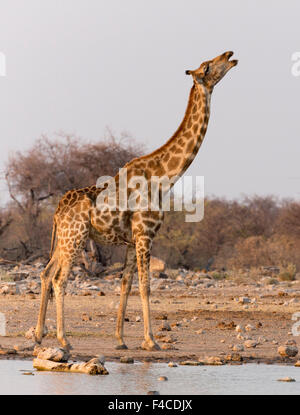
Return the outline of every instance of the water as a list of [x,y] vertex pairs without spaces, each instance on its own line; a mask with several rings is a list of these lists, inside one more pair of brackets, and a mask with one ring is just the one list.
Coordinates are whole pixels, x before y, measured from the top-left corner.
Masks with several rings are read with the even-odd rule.
[[[120,395],[129,394],[145,394],[150,390],[156,390],[163,394],[197,394],[201,395],[212,394],[300,394],[300,369],[292,366],[255,364],[247,364],[239,366],[179,366],[175,368],[170,368],[164,363],[146,363],[124,364],[109,362],[105,364],[110,374],[106,376],[91,376],[82,374],[39,372],[33,370],[34,376],[24,375],[22,371],[33,371],[32,361],[10,360],[0,360],[0,394],[20,394],[24,395],[33,394],[93,394],[97,395],[106,394]],[[280,382],[276,380],[287,376],[293,377],[297,381],[292,383]],[[158,376],[167,376],[169,381],[158,381]]]

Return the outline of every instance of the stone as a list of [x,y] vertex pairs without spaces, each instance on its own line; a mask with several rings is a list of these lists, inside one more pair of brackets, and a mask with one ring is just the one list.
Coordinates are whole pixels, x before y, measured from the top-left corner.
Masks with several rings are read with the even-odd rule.
[[227,330],[231,330],[236,328],[237,327],[235,323],[233,322],[235,321],[232,321],[228,323],[226,323],[222,321],[223,322],[219,322],[216,327],[220,329]]
[[163,313],[160,314],[155,317],[156,320],[167,320],[168,318],[167,314]]
[[44,348],[38,352],[37,358],[43,360],[50,360],[56,362],[67,362],[69,357],[69,352],[64,349],[60,348]]
[[235,351],[239,352],[244,351],[244,346],[241,344],[235,344],[232,348],[233,351]]
[[93,375],[106,375],[109,373],[106,369],[101,363],[98,358],[94,358],[87,362],[77,363],[69,363],[55,362],[50,360],[46,360],[35,358],[33,361],[33,367],[40,371],[47,371],[64,372],[83,373]]
[[247,340],[244,342],[244,346],[247,348],[255,348],[258,344],[258,342],[254,340]]
[[247,297],[239,297],[238,303],[239,302],[241,304],[247,304],[251,302],[251,299]]
[[295,379],[294,379],[290,377],[287,377],[283,378],[277,379],[277,381],[286,382],[295,382]]
[[160,330],[163,331],[171,331],[171,326],[170,328],[169,322],[168,324],[165,320],[160,327]]
[[173,337],[175,336],[169,335],[167,336],[166,336],[162,338],[161,339],[162,342],[167,343],[173,343],[177,341],[177,338]]
[[14,345],[13,347],[16,351],[17,352],[29,351],[34,350],[35,344],[34,342],[29,342],[28,344],[22,345]]
[[141,317],[139,316],[137,316],[135,320],[137,322],[141,322]]
[[[25,336],[28,340],[32,340],[35,341],[35,327],[31,327],[30,330],[29,328],[25,334]],[[48,329],[46,325],[44,326],[43,337],[45,337],[48,333]]]
[[150,262],[150,272],[161,272],[165,271],[166,265],[166,263],[162,260],[156,257],[152,256],[151,255]]
[[300,361],[297,361],[294,366],[296,367],[300,367]]
[[82,321],[91,321],[92,319],[92,317],[91,316],[86,314],[85,312],[82,316]]
[[244,332],[244,330],[243,326],[239,325],[237,325],[235,329],[236,331],[240,333],[243,332]]
[[158,381],[166,381],[169,379],[165,376],[160,376],[158,379]]
[[148,390],[147,395],[159,395],[161,394],[157,391],[149,391]]
[[35,339],[35,327],[32,327],[26,331],[25,336],[27,339],[32,340],[30,339]]
[[178,365],[174,362],[169,362],[168,365],[170,367],[178,367]]
[[219,358],[221,357],[215,356],[211,356],[204,359],[199,358],[199,362],[204,365],[215,365],[219,366],[220,365],[224,365],[225,363],[224,359]]
[[290,339],[286,341],[285,344],[286,345],[293,345],[293,346],[297,344],[295,340],[291,339]]
[[251,331],[254,330],[254,326],[250,325],[252,324],[248,324],[245,326],[245,330],[247,331]]
[[175,346],[171,344],[167,343],[166,343],[162,345],[161,348],[163,350],[176,350]]
[[279,346],[278,349],[278,353],[283,357],[295,357],[298,353],[298,348],[295,346],[285,345],[287,346]]
[[106,295],[105,292],[104,292],[100,290],[97,294],[99,296],[105,296]]
[[195,366],[203,365],[203,363],[198,361],[186,360],[188,361],[183,361],[179,363],[180,365]]
[[0,346],[0,355],[15,354],[16,354],[16,350],[12,348],[9,348]]
[[232,353],[234,354],[229,354],[225,356],[225,359],[230,362],[239,362],[243,361],[243,357],[238,353]]
[[124,356],[120,358],[120,363],[132,364],[134,363],[134,359],[131,357]]

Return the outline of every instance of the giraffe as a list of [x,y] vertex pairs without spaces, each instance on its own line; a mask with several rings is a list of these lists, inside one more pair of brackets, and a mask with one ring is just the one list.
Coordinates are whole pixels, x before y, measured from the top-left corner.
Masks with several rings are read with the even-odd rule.
[[[126,258],[122,276],[120,298],[115,335],[118,343],[116,349],[127,349],[123,336],[124,320],[128,296],[131,289],[133,275],[137,266],[144,323],[144,340],[141,348],[149,351],[161,349],[154,339],[151,326],[149,301],[150,289],[150,277],[149,273],[150,253],[153,240],[162,223],[164,214],[162,209],[154,210],[121,210],[99,209],[96,202],[103,189],[96,186],[92,186],[81,189],[68,191],[61,199],[54,216],[50,260],[41,274],[41,302],[35,334],[36,343],[41,343],[43,335],[48,300],[53,286],[56,301],[57,323],[57,338],[63,348],[70,349],[71,347],[66,337],[64,323],[64,294],[69,274],[76,258],[84,247],[88,237],[101,244],[118,244],[127,246]],[[215,86],[231,68],[237,65],[238,60],[229,60],[234,52],[226,52],[213,59],[202,63],[198,69],[185,71],[187,75],[191,75],[193,80],[186,111],[183,120],[174,135],[163,145],[152,153],[132,160],[124,166],[128,177],[142,176],[148,183],[153,176],[173,178],[177,179],[182,176],[194,159],[203,141],[209,120],[211,95]],[[119,188],[120,178],[119,173],[115,176],[116,192]]]

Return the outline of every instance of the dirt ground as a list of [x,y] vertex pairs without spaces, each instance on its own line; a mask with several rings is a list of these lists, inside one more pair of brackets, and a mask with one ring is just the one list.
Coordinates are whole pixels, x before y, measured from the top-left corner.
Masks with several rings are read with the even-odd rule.
[[[66,296],[65,303],[67,335],[73,347],[72,358],[85,360],[103,354],[107,360],[117,360],[121,357],[128,356],[140,361],[171,361],[196,360],[213,356],[223,357],[234,353],[233,345],[243,345],[247,337],[258,342],[257,346],[238,351],[244,362],[254,361],[258,362],[275,363],[280,362],[294,364],[298,358],[282,358],[277,351],[278,347],[293,339],[299,348],[299,337],[292,335],[292,314],[299,311],[300,281],[289,290],[288,285],[269,288],[243,284],[223,283],[213,287],[195,289],[193,293],[185,287],[170,290],[166,289],[155,290],[151,296],[151,314],[154,334],[160,346],[171,349],[151,352],[139,349],[143,339],[143,322],[140,299],[137,286],[129,297],[125,326],[125,341],[129,350],[115,350],[116,342],[114,335],[119,297],[118,292],[108,290],[103,296],[93,293],[86,295]],[[0,295],[0,312],[5,314],[7,321],[7,337],[0,337],[1,348],[12,348],[17,345],[21,346],[27,344],[24,334],[31,326],[35,326],[39,307],[39,295]],[[42,342],[46,346],[58,346],[55,336],[56,319],[55,301],[49,304],[46,322],[49,332]],[[3,350],[1,358],[24,358],[32,356],[31,351],[7,355]],[[239,334],[234,325],[240,325],[244,327],[249,324],[253,328]],[[244,304],[238,301],[238,297],[255,298],[252,302]],[[161,331],[160,327],[166,321],[170,326],[172,331]]]

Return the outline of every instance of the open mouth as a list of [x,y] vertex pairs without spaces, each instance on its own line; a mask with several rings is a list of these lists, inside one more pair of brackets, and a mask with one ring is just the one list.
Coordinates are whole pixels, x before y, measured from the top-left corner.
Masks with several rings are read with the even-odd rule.
[[233,56],[234,52],[230,51],[231,52],[227,52],[226,57],[227,57],[227,61],[233,65],[231,66],[236,66],[238,62],[238,60],[231,60],[229,59]]

